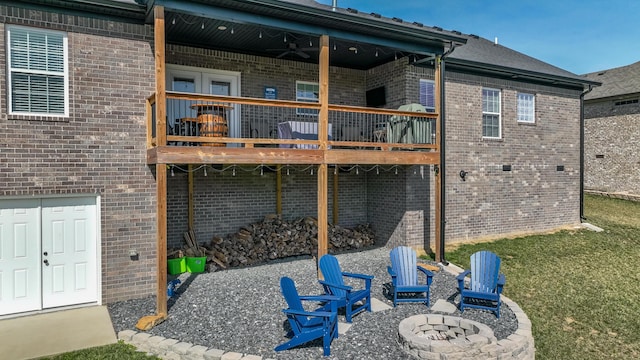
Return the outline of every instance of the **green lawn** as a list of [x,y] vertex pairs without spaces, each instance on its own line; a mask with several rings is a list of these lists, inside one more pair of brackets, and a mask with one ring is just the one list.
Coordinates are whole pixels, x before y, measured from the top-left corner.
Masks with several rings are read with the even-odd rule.
[[[536,359],[586,360],[607,358],[624,359],[640,359],[640,272],[638,268],[640,256],[640,203],[585,195],[585,214],[587,221],[606,230],[598,233],[587,230],[575,231],[564,231],[548,235],[530,236],[471,245],[463,245],[445,254],[448,260],[463,267],[468,266],[468,258],[473,252],[484,249],[496,252],[502,259],[502,269],[507,279],[504,294],[519,304],[532,321],[536,348]],[[51,359],[155,359],[136,352],[129,346],[123,343],[66,354]]]
[[625,359],[640,359],[640,272],[638,268],[640,256],[640,203],[594,196],[585,196],[585,215],[589,223],[603,228],[605,232],[579,231],[564,231],[550,235],[532,236],[471,245],[464,245],[446,254],[447,260],[466,268],[470,254],[476,251],[486,249],[497,253],[502,259],[502,269],[508,279],[503,293],[519,304],[532,321],[536,350],[536,359],[571,359],[582,360],[608,358]]
[[132,360],[159,360],[159,358],[154,356],[149,356],[142,352],[138,352],[134,346],[126,344],[120,340],[118,343],[71,352],[55,356],[42,358],[41,360],[119,360],[123,359]]

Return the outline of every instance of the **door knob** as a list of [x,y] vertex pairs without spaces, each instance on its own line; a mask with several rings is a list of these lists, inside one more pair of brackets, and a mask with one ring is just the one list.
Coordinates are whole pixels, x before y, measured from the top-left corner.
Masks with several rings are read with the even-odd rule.
[[48,252],[45,251],[43,254],[44,256],[48,256]]
[[49,266],[49,263],[47,259],[45,259],[44,262],[45,265],[48,266]]

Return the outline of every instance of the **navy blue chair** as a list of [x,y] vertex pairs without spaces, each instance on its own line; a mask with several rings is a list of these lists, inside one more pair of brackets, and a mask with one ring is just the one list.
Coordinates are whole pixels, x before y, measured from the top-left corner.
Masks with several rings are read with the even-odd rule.
[[[289,308],[281,310],[285,313],[292,330],[286,335],[291,339],[275,347],[275,351],[281,351],[289,349],[322,337],[323,345],[323,353],[326,357],[330,355],[330,345],[333,339],[338,337],[337,314],[337,298],[325,295],[311,296],[300,296],[296,288],[293,280],[287,277],[282,277],[280,281],[281,291]],[[321,307],[314,311],[306,311],[303,305],[302,301],[311,301],[323,303]]]
[[[348,323],[352,322],[353,315],[365,310],[371,312],[371,296],[370,292],[373,276],[354,273],[342,272],[336,257],[329,254],[322,256],[319,262],[319,266],[324,279],[319,281],[323,287],[327,295],[331,295],[338,298],[338,309],[345,307],[345,318]],[[364,288],[355,290],[350,286],[345,285],[343,277],[348,277],[358,279],[364,281]]]

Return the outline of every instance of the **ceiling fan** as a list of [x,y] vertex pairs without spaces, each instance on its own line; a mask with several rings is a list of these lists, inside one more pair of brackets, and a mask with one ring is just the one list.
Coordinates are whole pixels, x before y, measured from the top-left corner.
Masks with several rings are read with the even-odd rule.
[[275,57],[278,59],[289,55],[291,54],[295,54],[305,59],[307,59],[311,56],[304,52],[307,51],[318,51],[318,49],[310,47],[306,48],[299,48],[297,44],[293,42],[288,43],[288,48],[278,49],[267,49],[267,51],[284,51]]

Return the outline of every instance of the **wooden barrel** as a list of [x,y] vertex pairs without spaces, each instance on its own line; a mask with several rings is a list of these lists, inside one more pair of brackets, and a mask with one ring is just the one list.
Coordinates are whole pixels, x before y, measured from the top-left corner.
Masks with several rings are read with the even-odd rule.
[[[202,114],[198,116],[198,121],[200,125],[200,136],[207,137],[228,137],[228,128],[226,119],[222,116],[213,114]],[[202,146],[225,146],[225,143],[201,143]]]

